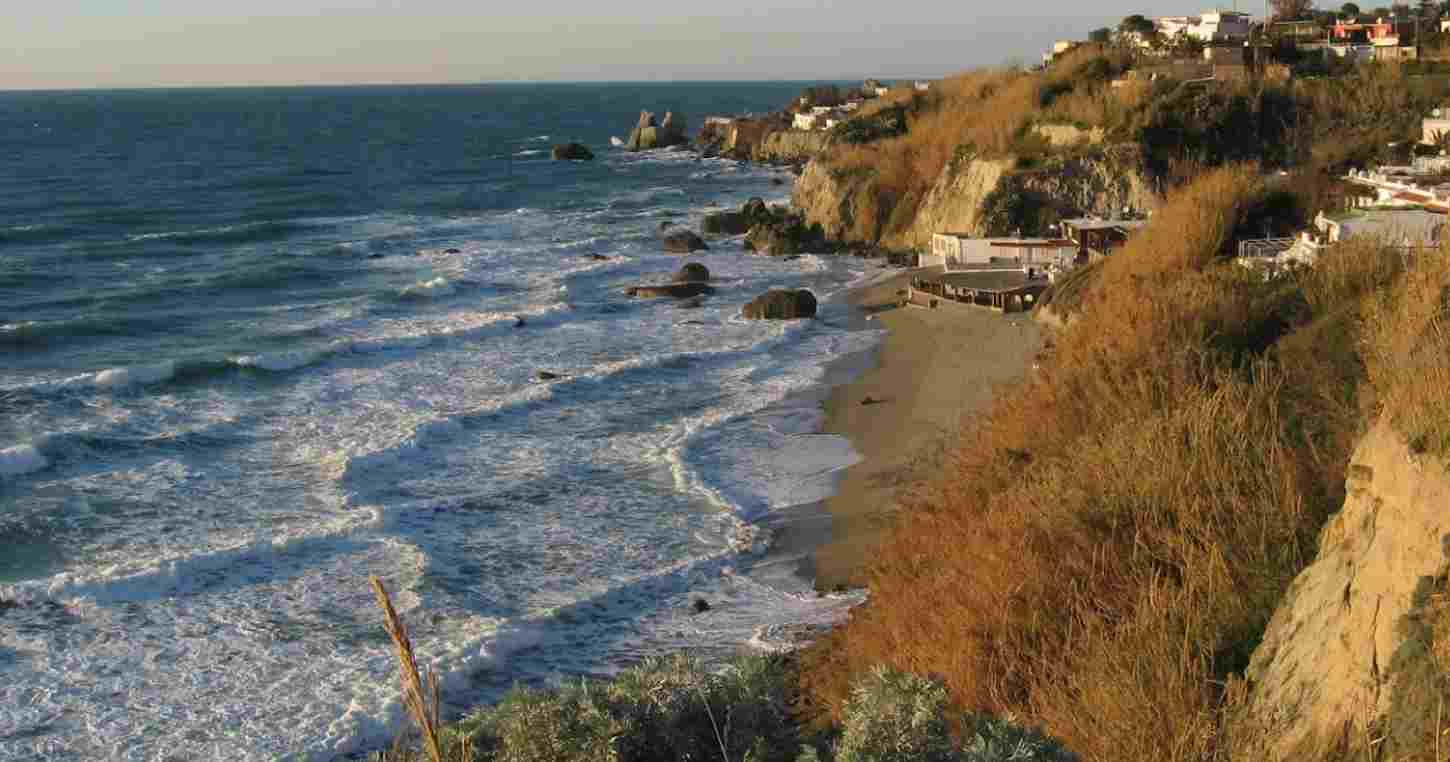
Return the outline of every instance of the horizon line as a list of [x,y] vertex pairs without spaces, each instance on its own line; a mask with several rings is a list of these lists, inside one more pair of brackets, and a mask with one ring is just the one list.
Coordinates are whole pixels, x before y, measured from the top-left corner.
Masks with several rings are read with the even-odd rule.
[[893,81],[931,79],[939,79],[947,75],[868,75],[856,77],[781,78],[777,79],[752,78],[742,79],[714,78],[667,80],[574,80],[560,79],[522,80],[518,79],[463,81],[438,81],[275,83],[105,85],[61,87],[8,88],[0,86],[0,94],[35,93],[125,92],[143,91],[339,88],[436,87],[472,87],[484,85],[528,86],[547,85],[653,85],[841,83],[875,79]]

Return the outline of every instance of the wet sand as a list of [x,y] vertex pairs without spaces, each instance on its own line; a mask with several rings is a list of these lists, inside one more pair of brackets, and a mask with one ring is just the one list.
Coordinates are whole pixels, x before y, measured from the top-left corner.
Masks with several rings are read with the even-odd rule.
[[779,543],[812,542],[816,547],[810,570],[820,591],[862,584],[865,565],[885,528],[887,515],[901,487],[932,476],[946,452],[977,413],[985,409],[1002,386],[1019,382],[1030,368],[1043,340],[1040,328],[1027,313],[1010,315],[962,305],[946,305],[936,310],[897,306],[908,276],[904,274],[856,292],[851,299],[870,326],[887,329],[888,335],[870,358],[845,358],[839,371],[854,373],[854,380],[833,387],[826,402],[826,432],[846,436],[864,460],[845,471],[836,495],[825,501],[814,522],[809,510],[796,515],[802,520],[781,533]]

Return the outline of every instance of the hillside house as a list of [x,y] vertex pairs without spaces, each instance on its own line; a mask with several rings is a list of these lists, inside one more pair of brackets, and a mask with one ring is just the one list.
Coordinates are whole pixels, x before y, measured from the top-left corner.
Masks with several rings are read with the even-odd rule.
[[1082,264],[1097,261],[1124,245],[1132,234],[1147,224],[1145,220],[1079,218],[1062,221],[1063,238],[1069,241],[1074,250],[1074,264]]
[[[1206,43],[1241,42],[1248,38],[1253,16],[1246,13],[1214,10],[1201,13],[1197,15],[1161,17],[1153,19],[1154,28],[1162,38],[1173,38],[1181,33]],[[1146,41],[1140,40],[1140,44],[1147,47]]]
[[1328,36],[1328,30],[1316,20],[1296,20],[1292,21],[1274,21],[1271,25],[1271,33],[1274,37],[1291,40],[1298,44],[1310,43],[1324,41]]
[[812,112],[799,112],[794,115],[792,123],[793,128],[799,130],[811,130],[815,129],[819,115]]
[[1335,243],[1355,238],[1374,239],[1386,244],[1410,248],[1437,246],[1446,236],[1447,215],[1443,212],[1435,212],[1423,209],[1372,209],[1330,214],[1320,213],[1313,222],[1326,243]]
[[1069,40],[1060,40],[1055,42],[1052,48],[1043,54],[1043,60],[1044,64],[1050,64],[1059,57],[1075,48],[1079,43]]
[[1450,141],[1450,116],[1446,116],[1441,110],[1437,109],[1436,114],[1422,120],[1422,128],[1421,143],[1427,145],[1440,145],[1446,141]]
[[931,86],[931,82],[928,80],[916,80],[913,84],[914,89],[919,92],[925,92],[929,90]]

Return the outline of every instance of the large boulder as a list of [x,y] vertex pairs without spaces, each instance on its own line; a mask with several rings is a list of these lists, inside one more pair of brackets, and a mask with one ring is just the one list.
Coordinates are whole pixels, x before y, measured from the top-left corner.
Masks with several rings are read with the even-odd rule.
[[699,282],[707,282],[712,278],[708,268],[701,264],[692,262],[683,265],[675,274],[673,279],[676,283]]
[[817,310],[817,302],[812,292],[804,289],[773,289],[748,303],[742,309],[742,316],[748,319],[793,319],[814,317]]
[[552,149],[551,155],[554,160],[593,160],[594,154],[585,146],[576,142],[572,142],[567,144],[555,145]]
[[705,250],[709,248],[701,237],[692,231],[682,228],[668,230],[662,237],[665,252],[687,254],[697,250]]
[[664,284],[647,284],[631,287],[626,290],[626,294],[630,296],[645,298],[655,297],[688,298],[714,293],[715,289],[707,284],[700,282],[677,282]]

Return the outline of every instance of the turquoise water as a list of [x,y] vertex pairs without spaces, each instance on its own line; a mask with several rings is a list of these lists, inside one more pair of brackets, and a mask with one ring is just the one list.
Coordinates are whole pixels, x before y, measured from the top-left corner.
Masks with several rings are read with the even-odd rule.
[[[796,394],[814,386],[828,361],[870,345],[873,335],[849,331],[841,291],[869,274],[859,262],[815,255],[788,262],[743,254],[737,240],[721,239],[695,258],[714,272],[720,291],[697,310],[622,296],[626,285],[667,276],[681,262],[656,243],[661,221],[695,225],[706,211],[757,196],[784,201],[788,174],[684,153],[627,154],[610,147],[645,108],[689,115],[773,109],[801,88],[778,84],[493,86],[0,94],[0,363],[0,596],[21,605],[0,610],[0,759],[343,756],[386,743],[402,720],[390,661],[366,580],[383,577],[455,706],[490,696],[514,680],[611,671],[651,653],[682,647],[720,653],[751,641],[764,648],[779,625],[832,620],[854,597],[815,598],[807,581],[762,573],[770,526],[787,508],[828,494],[832,472],[853,458],[844,441],[814,435],[820,413]],[[741,303],[774,286],[808,286],[824,299],[819,321],[750,323],[737,317]],[[549,161],[548,147],[570,139],[589,144],[600,158],[588,163]],[[694,596],[716,604],[706,616],[689,613]]]

